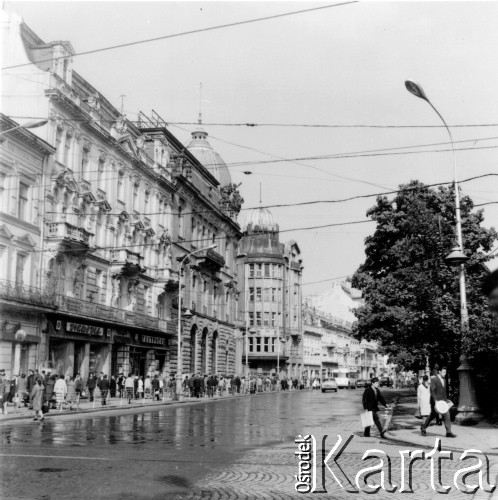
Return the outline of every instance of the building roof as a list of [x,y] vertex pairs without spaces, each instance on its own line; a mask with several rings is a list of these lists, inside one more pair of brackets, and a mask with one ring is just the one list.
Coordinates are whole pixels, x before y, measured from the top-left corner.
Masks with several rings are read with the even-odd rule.
[[[352,309],[357,308],[360,304],[358,300],[355,300],[350,292],[345,290],[343,283],[335,282],[331,288],[322,295],[317,297],[313,297],[311,301],[312,305],[324,313],[330,314],[336,317],[349,322],[354,322],[358,319],[353,314]],[[359,291],[352,289],[360,293]]]
[[243,225],[243,231],[247,231],[249,227],[249,229],[256,232],[260,232],[271,231],[271,232],[278,231],[278,225],[274,221],[272,213],[266,208],[262,207],[258,207],[250,210],[247,212],[244,224]]
[[193,154],[196,158],[218,181],[222,187],[226,186],[232,182],[229,170],[221,156],[216,152],[207,139],[208,133],[199,125],[192,133],[192,138],[186,147],[189,152]]

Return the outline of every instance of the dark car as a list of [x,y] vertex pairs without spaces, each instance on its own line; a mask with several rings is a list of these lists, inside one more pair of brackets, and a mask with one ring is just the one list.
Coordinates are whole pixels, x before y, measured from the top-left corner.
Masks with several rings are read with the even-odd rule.
[[380,377],[379,380],[379,386],[382,387],[386,387],[391,388],[393,385],[393,380],[389,377]]
[[359,388],[364,388],[371,384],[370,380],[366,379],[358,379],[356,382],[356,387]]

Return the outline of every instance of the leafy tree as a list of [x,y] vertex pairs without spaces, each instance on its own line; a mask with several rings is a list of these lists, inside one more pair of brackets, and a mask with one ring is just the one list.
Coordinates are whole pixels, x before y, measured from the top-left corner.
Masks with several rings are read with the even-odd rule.
[[432,189],[417,181],[402,186],[392,201],[385,196],[377,197],[377,203],[366,214],[378,223],[375,232],[365,240],[366,259],[353,276],[351,285],[362,290],[365,304],[354,312],[358,320],[354,332],[356,338],[380,341],[390,361],[408,369],[424,368],[427,361],[448,364],[454,375],[462,350],[475,362],[493,355],[498,359],[498,336],[484,296],[481,292],[481,283],[486,273],[485,262],[497,235],[495,228],[487,229],[481,226],[484,219],[482,211],[473,211],[473,201],[465,195],[461,200],[462,230],[465,254],[470,258],[466,264],[467,294],[470,328],[468,337],[462,340],[460,324],[460,302],[458,269],[446,266],[444,259],[456,242],[455,227],[454,189],[442,187]]

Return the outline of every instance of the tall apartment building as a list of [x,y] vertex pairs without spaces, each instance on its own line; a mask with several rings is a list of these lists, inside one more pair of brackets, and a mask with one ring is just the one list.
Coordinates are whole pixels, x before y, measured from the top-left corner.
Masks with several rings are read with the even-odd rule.
[[248,212],[244,226],[239,255],[239,280],[242,340],[243,344],[241,351],[243,368],[253,374],[269,375],[278,373],[282,376],[299,376],[302,369],[302,341],[301,294],[302,260],[300,250],[296,242],[281,243],[279,239],[279,227],[274,221],[270,211],[261,207]]

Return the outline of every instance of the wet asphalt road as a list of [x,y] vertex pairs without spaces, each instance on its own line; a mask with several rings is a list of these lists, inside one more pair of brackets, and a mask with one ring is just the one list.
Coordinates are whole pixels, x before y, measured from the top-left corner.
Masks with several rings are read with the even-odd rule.
[[326,425],[336,418],[357,418],[360,392],[342,390],[338,394],[313,391],[298,391],[291,393],[276,393],[197,404],[171,406],[155,411],[124,413],[119,411],[97,416],[73,415],[47,419],[42,423],[31,422],[6,424],[0,427],[1,455],[2,497],[47,499],[56,498],[120,498],[124,499],[183,498],[193,491],[198,482],[240,460],[248,450],[271,449],[283,443],[292,445],[296,435],[305,432],[304,428]]
[[[342,390],[335,394],[316,391],[298,391],[290,393],[275,393],[195,404],[184,404],[146,412],[139,409],[126,413],[118,410],[96,416],[66,415],[46,419],[44,423],[26,422],[5,423],[0,426],[1,448],[0,457],[1,499],[110,499],[137,500],[203,498],[223,499],[227,498],[305,498],[294,491],[294,476],[297,472],[294,440],[297,434],[330,435],[334,443],[337,435],[355,435],[355,441],[344,461],[344,467],[354,469],[365,448],[377,447],[381,441],[375,430],[370,439],[362,438],[358,415],[361,409],[361,391]],[[385,441],[382,449],[392,449],[393,455],[400,448]],[[385,390],[384,395],[388,401],[397,395],[395,391]],[[433,498],[426,491],[420,490],[416,498]],[[345,498],[360,498],[365,496],[345,493]],[[343,498],[342,494],[325,498]]]

